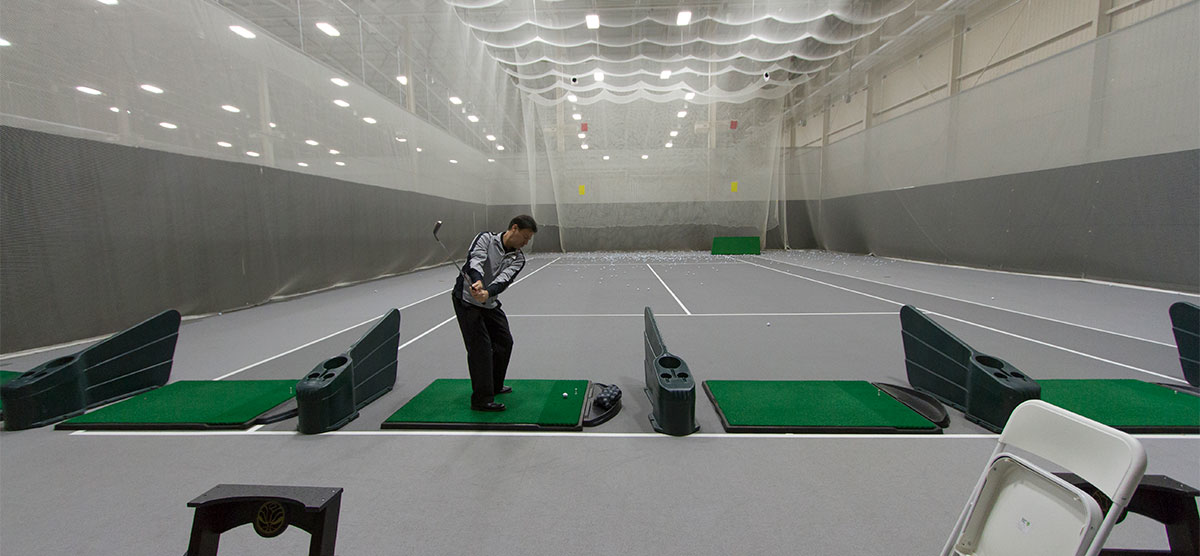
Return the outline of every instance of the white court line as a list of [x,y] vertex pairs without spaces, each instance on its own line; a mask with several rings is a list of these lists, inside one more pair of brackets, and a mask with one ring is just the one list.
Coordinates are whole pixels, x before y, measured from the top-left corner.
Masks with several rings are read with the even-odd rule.
[[[1125,368],[1175,382],[1186,383],[1186,381],[1130,365],[1114,361],[1061,346],[979,324],[963,319],[931,311],[923,311],[928,314],[939,316],[1002,334],[1091,359]],[[891,300],[823,282],[742,260],[742,262],[791,276],[834,287],[841,290],[862,295],[898,305],[905,304]]]
[[[373,318],[355,325],[348,327],[279,354],[246,366],[234,371],[213,379],[215,381],[224,379],[270,361],[274,360],[330,338],[370,323],[377,321],[383,317],[373,317]],[[452,289],[441,291],[422,299],[399,308],[401,311],[439,296],[451,292]],[[533,271],[527,276],[517,280],[514,284],[519,282],[525,278],[534,274],[542,269],[558,260],[557,258]],[[445,324],[447,322],[443,322],[418,337],[419,338]],[[409,341],[406,346],[413,341]],[[403,349],[403,345],[399,349]]]
[[903,306],[905,304],[899,302],[847,288],[833,284],[772,268],[744,260],[738,259],[742,263],[751,265],[805,280],[855,294],[897,305]]
[[399,346],[398,351],[403,349],[412,343],[431,333],[442,326],[448,323],[456,318],[455,316],[451,316],[451,317],[421,334],[415,337],[404,344]]
[[692,314],[687,308],[674,293],[665,283],[661,277],[654,270],[648,262],[646,265],[660,282],[667,290],[677,302],[687,315],[691,315]]
[[1089,278],[1046,275],[972,267],[966,266],[891,257],[880,257],[880,258],[904,262],[943,267],[948,267],[971,271],[996,273],[1020,276],[1066,281],[1085,282],[1100,285],[1125,288],[1159,293],[1176,294],[1200,299],[1200,295],[1159,288],[1098,280]]
[[1175,348],[1174,344],[1162,342],[1071,322],[1000,307],[907,287],[839,273],[805,266],[767,257],[759,257],[767,260],[812,271],[825,273],[843,277],[914,292],[946,299],[954,301],[983,307],[1062,324],[1149,343]]
[[[344,431],[321,432],[320,437],[338,436],[457,437],[501,437],[619,439],[643,438],[669,439],[666,435],[655,433],[619,433],[560,431],[477,431],[455,430],[382,430]],[[694,433],[685,437],[666,440],[674,442],[686,442],[688,438],[721,439],[840,439],[844,440],[865,439],[928,440],[948,440],[955,439],[976,440],[981,439],[996,440],[1000,435],[991,433],[945,434],[846,434],[730,433]],[[135,431],[100,430],[79,430],[70,432],[71,436],[162,437],[213,436],[302,436],[295,430],[247,431]],[[1141,439],[1194,441],[1200,438],[1196,435],[1174,434],[1135,434],[1134,437]]]
[[[895,316],[897,312],[803,312],[801,313],[692,313],[688,314],[656,313],[655,317],[743,317],[778,316],[782,317],[791,316],[875,316],[883,315]],[[510,318],[540,318],[563,317],[644,317],[644,314],[530,314],[506,315]]]

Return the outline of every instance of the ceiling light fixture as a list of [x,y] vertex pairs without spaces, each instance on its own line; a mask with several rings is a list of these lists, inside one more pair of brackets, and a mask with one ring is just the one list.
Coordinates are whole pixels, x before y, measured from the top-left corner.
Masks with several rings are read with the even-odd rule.
[[667,148],[671,148],[673,147],[673,143],[672,142],[668,142],[664,145],[666,149]]
[[492,163],[496,162],[494,161],[496,160],[492,158],[488,158],[487,161],[487,162]]
[[456,164],[459,162],[455,159],[449,159],[449,162],[452,164]]
[[416,147],[415,149],[418,153],[422,152],[423,149],[420,147]]
[[582,139],[586,138],[586,133],[579,133],[578,136],[578,138]]
[[687,113],[687,111],[686,110],[682,110],[677,113],[677,117],[682,118],[686,117]]
[[642,156],[641,154],[641,159],[645,160],[649,158],[649,156],[645,154],[643,154]]
[[676,25],[681,26],[688,25],[691,19],[692,15],[691,11],[679,11],[677,17]]
[[273,129],[277,127],[275,122],[269,122],[269,127]]
[[337,28],[330,24],[326,22],[317,22],[315,25],[316,27],[328,35],[334,37],[340,36],[340,32]]
[[502,145],[498,145],[496,146],[497,150],[501,151],[505,150],[505,147]]
[[260,155],[259,153],[252,151],[247,151],[245,154],[251,157],[259,157]]
[[248,39],[252,39],[257,38],[255,34],[247,29],[239,25],[232,25],[228,28],[233,32],[244,38]]
[[582,117],[580,113],[573,113],[572,115],[572,119],[578,121],[582,119]]
[[118,4],[118,0],[96,0],[99,2],[106,5],[116,5]]
[[168,122],[160,122],[158,125],[164,128],[169,129],[176,129],[178,126],[175,124]]
[[593,75],[596,82],[603,82],[604,78],[604,74],[602,71],[598,70]]
[[225,104],[227,105],[222,105],[221,108],[226,111],[233,113],[239,113],[240,111],[241,110],[237,107],[232,105]]
[[371,117],[367,116],[369,117],[363,117],[362,120],[367,123],[370,124],[374,124],[378,122],[375,118]]
[[693,92],[689,92],[684,95],[685,100],[689,100],[689,101],[695,98],[695,93]]
[[341,161],[335,161],[335,164],[338,166],[345,166],[346,164],[345,162]]
[[660,79],[669,79],[672,73],[671,70],[663,70],[660,74]]
[[231,148],[232,144],[228,142],[224,141],[221,141],[217,142],[218,145],[224,148]]
[[305,143],[311,146],[315,146],[319,145],[319,142],[315,140],[311,139],[306,139]]
[[11,42],[2,38],[0,38],[0,47],[9,46],[11,46]]
[[584,151],[585,150],[589,149],[589,145],[585,143],[586,144],[582,144],[581,147]]
[[677,130],[673,130],[669,133],[670,137],[677,137],[679,132]]
[[467,116],[468,120],[473,123],[477,123],[480,119],[478,117],[472,114]]
[[330,149],[328,152],[330,153],[328,154],[337,155],[341,152],[335,149]]
[[456,96],[450,96],[449,99],[450,102],[455,105],[461,105],[463,101],[458,97]]
[[118,113],[120,112],[120,109],[118,107],[114,106],[109,109],[111,112]]
[[408,84],[408,80],[407,76],[403,75],[398,75],[396,78],[398,82],[402,85],[406,85]]
[[83,93],[91,95],[101,95],[104,94],[100,91],[89,87],[83,86],[77,86],[76,90]]
[[598,14],[586,14],[585,17],[586,25],[588,29],[598,29],[600,24],[599,23],[599,18]]
[[340,107],[346,108],[345,107],[350,107],[350,104],[346,101],[340,99],[336,99],[332,102]]
[[347,87],[350,83],[339,77],[334,77],[329,80],[336,85],[343,87]]
[[496,139],[497,138],[493,135],[489,134],[485,136],[488,141],[495,141]]
[[399,137],[395,137],[396,141],[403,143],[407,142],[407,139],[405,138]]
[[601,158],[606,161],[610,159],[610,157],[609,155],[605,155]]
[[297,165],[303,167],[308,167],[308,164],[304,162],[297,162]]
[[574,93],[566,95],[569,102],[576,103],[578,100],[578,98]]
[[157,94],[161,94],[164,92],[163,89],[151,84],[144,84],[140,85],[141,89],[151,93]]

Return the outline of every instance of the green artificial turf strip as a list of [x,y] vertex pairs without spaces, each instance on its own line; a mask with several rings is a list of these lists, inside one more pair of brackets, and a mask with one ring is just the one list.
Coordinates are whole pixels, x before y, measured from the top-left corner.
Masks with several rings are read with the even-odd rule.
[[[0,386],[15,378],[21,375],[21,372],[9,371],[0,371]],[[0,411],[2,411],[2,404],[0,404]]]
[[759,237],[755,236],[746,236],[744,237],[714,237],[711,252],[713,254],[761,254]]
[[1047,402],[1115,428],[1130,427],[1200,427],[1200,397],[1176,391],[1160,385],[1132,379],[1046,379],[1037,381],[1041,387],[1041,399]]
[[[483,412],[470,409],[471,384],[469,379],[437,379],[387,419],[386,423],[471,423],[494,424],[534,424],[546,426],[578,425],[587,393],[588,380],[544,380],[530,379],[508,380],[504,383],[514,389],[512,393],[496,396],[496,401],[506,404],[507,410],[499,412]],[[561,396],[564,392],[569,395],[565,398]]]
[[885,427],[904,429],[937,429],[936,425],[867,381],[787,381],[765,380],[709,380],[705,382],[729,426],[783,427],[837,427],[852,428]]
[[196,423],[212,425],[223,425],[247,423],[266,411],[295,396],[296,380],[254,380],[232,381],[178,381],[68,420],[65,424],[110,423],[149,424],[181,424]]

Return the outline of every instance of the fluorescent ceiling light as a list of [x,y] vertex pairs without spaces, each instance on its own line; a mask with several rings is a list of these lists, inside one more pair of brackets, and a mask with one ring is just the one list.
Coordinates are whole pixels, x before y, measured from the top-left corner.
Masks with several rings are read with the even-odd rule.
[[571,93],[573,94],[568,94],[567,97],[568,101],[574,103],[578,101],[578,97],[575,94]]
[[8,41],[2,38],[0,38],[0,46],[11,46],[11,42]]
[[641,159],[645,160],[649,158],[649,156],[645,154],[643,154],[642,156],[641,154]]
[[164,128],[169,129],[176,129],[178,126],[175,124],[168,122],[160,122],[158,125]]
[[315,140],[311,139],[306,139],[305,143],[311,146],[315,146],[319,145],[319,142]]
[[408,81],[408,80],[407,76],[403,75],[398,75],[396,78],[398,82],[402,85],[407,85]]
[[254,157],[259,157],[260,155],[259,153],[252,151],[248,151],[245,153],[247,156]]
[[400,137],[396,137],[396,141],[403,143],[407,142],[407,139],[405,138]]
[[83,86],[77,86],[76,90],[83,93],[91,95],[99,95],[104,94],[100,91],[89,87]]
[[583,139],[586,137],[586,133],[579,133],[578,136],[578,138]]
[[338,166],[345,166],[346,164],[345,162],[341,161],[335,161],[335,164]]
[[308,167],[308,164],[304,162],[297,162],[297,165],[303,167]]
[[687,111],[686,110],[682,110],[677,113],[677,117],[682,118],[686,117],[687,113]]
[[582,144],[581,147],[584,151],[585,150],[589,149],[589,145],[585,143],[586,144]]
[[478,117],[472,114],[467,116],[467,119],[473,123],[475,123],[479,121]]
[[221,108],[226,111],[233,113],[239,113],[240,111],[241,110],[237,107],[232,105],[225,104],[227,105],[222,105]]
[[598,70],[594,73],[594,79],[598,82],[602,82],[604,79],[604,74],[602,71]]
[[609,155],[604,155],[602,158],[602,159],[607,161],[608,159],[609,161],[610,157]]
[[487,162],[492,163],[496,162],[495,161],[495,159],[489,158],[488,157]]
[[582,117],[580,113],[573,113],[572,116],[573,119],[577,121],[581,120]]
[[228,142],[224,141],[221,141],[217,142],[218,145],[224,148],[231,148],[232,144]]
[[691,100],[695,98],[695,93],[693,92],[689,92],[685,94],[685,100]]
[[668,142],[664,145],[666,149],[667,148],[671,148],[673,147],[673,143],[672,142]]
[[344,107],[348,107],[351,105],[349,103],[343,100],[339,99],[334,99],[333,103],[341,107],[346,108]]
[[462,100],[459,97],[455,96],[450,96],[449,99],[450,102],[455,105],[459,105],[462,104]]
[[660,74],[660,79],[669,79],[672,73],[671,70],[663,70]]
[[678,131],[676,130],[674,130],[669,133],[670,137],[674,137],[678,136]]
[[588,29],[598,29],[600,24],[599,23],[599,18],[598,14],[587,14],[585,17],[586,25]]
[[251,39],[256,38],[255,34],[247,29],[239,25],[232,25],[228,28],[235,33],[247,39]]
[[372,117],[367,116],[369,117],[362,117],[363,121],[369,124],[373,124],[377,123],[377,120]]
[[449,162],[452,164],[457,164],[458,162],[457,160],[453,159],[449,159]]
[[676,25],[683,26],[689,24],[692,14],[690,11],[679,11],[677,17]]
[[493,135],[489,134],[485,136],[488,141],[495,141],[496,139],[497,138]]
[[106,5],[116,5],[118,4],[118,0],[96,0],[99,2]]
[[423,149],[420,147],[416,147],[415,149],[418,153],[422,152]]
[[118,113],[120,112],[120,109],[118,107],[114,106],[109,109],[111,112]]
[[160,94],[164,92],[163,89],[151,84],[143,84],[139,86],[141,89],[154,94]]
[[505,147],[502,145],[497,145],[496,148],[501,151],[505,150]]
[[335,149],[330,149],[329,152],[329,154],[335,155],[340,154],[340,151],[339,151]]
[[275,123],[273,122],[269,122],[269,127],[272,128],[272,129],[277,127]]
[[316,27],[328,35],[334,37],[340,36],[340,32],[337,28],[330,24],[326,22],[317,22],[315,25]]
[[343,87],[347,87],[349,84],[347,81],[339,77],[334,77],[329,80],[336,85]]

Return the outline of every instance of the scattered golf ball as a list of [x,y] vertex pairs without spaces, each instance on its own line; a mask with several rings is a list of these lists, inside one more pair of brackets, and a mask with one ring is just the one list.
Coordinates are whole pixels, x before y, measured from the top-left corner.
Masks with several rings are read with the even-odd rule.
[[770,327],[771,325],[770,321],[769,323],[768,321],[766,324],[767,327]]
[[562,394],[563,398],[568,398],[568,393],[565,392]]

